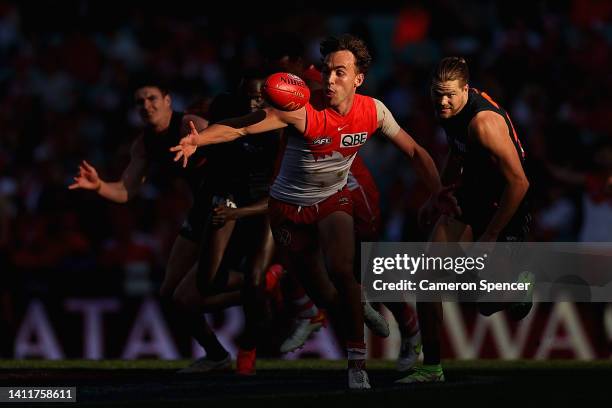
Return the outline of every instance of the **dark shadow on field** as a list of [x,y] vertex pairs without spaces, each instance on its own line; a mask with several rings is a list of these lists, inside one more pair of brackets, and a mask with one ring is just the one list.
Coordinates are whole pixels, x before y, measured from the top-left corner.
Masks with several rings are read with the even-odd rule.
[[35,404],[40,407],[61,406],[161,407],[166,406],[194,407],[199,406],[234,406],[246,402],[262,402],[266,407],[277,404],[293,408],[304,406],[356,403],[361,406],[391,406],[421,403],[454,403],[474,404],[480,402],[512,403],[521,404],[539,402],[564,406],[570,401],[606,398],[612,375],[612,370],[604,368],[582,369],[521,369],[503,370],[446,369],[447,383],[411,385],[397,385],[393,382],[402,376],[393,370],[369,370],[373,391],[346,391],[346,373],[342,370],[260,370],[254,377],[238,377],[232,372],[209,375],[177,375],[174,370],[145,370],[141,369],[119,370],[0,370],[0,386],[76,386],[78,404]]

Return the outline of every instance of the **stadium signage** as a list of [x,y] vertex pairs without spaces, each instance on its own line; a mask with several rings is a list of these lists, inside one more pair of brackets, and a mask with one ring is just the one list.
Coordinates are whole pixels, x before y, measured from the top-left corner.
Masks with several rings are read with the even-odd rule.
[[[171,359],[200,357],[203,351],[185,334],[179,333],[162,310],[158,298],[125,299],[111,297],[107,298],[72,298],[61,300],[31,299],[18,316],[11,350],[2,350],[2,358],[32,358],[55,359],[73,358],[96,359],[128,359],[148,358]],[[449,346],[444,357],[462,359],[487,358],[513,359],[522,358],[546,359],[551,358],[576,358],[587,360],[612,357],[610,352],[612,341],[612,304],[595,310],[589,305],[577,305],[566,301],[553,304],[536,305],[530,316],[514,326],[502,313],[488,317],[476,316],[458,303],[445,303],[444,335]],[[242,312],[238,306],[227,310],[211,321],[221,341],[234,355],[237,350],[237,339],[243,328]],[[319,332],[304,349],[291,354],[289,358],[299,358],[300,352],[328,359],[342,359],[342,349],[332,330],[328,328]],[[398,334],[393,332],[390,338],[383,340],[370,336],[370,358],[396,358],[399,344]]]

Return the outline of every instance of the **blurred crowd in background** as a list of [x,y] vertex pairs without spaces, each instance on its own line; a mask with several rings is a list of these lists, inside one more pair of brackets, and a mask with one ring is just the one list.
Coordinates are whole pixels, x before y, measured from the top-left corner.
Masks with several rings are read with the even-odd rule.
[[[187,187],[177,180],[159,177],[147,184],[138,198],[125,205],[110,203],[90,192],[67,190],[81,160],[89,160],[105,180],[117,180],[128,162],[130,145],[139,130],[140,122],[131,97],[138,78],[151,73],[168,81],[175,109],[182,110],[200,98],[210,99],[220,92],[234,89],[244,69],[261,65],[267,47],[277,34],[291,32],[304,43],[303,55],[314,64],[319,64],[318,44],[328,35],[350,32],[363,38],[370,46],[374,61],[361,92],[384,101],[401,125],[442,164],[447,150],[445,135],[435,121],[429,97],[429,73],[441,56],[464,55],[471,69],[472,86],[484,90],[508,110],[529,157],[534,221],[530,241],[612,241],[612,195],[605,185],[612,169],[612,77],[611,73],[612,2],[594,0],[509,2],[449,1],[405,2],[403,7],[381,7],[354,11],[351,6],[323,9],[301,2],[294,8],[210,14],[203,3],[200,7],[168,3],[156,6],[142,2],[110,3],[86,0],[22,4],[0,1],[0,267],[4,290],[20,289],[29,293],[72,290],[82,293],[123,290],[128,294],[155,293],[162,276],[167,256],[191,201]],[[426,238],[416,227],[415,213],[426,197],[405,159],[382,137],[374,137],[362,153],[381,190],[385,241],[420,241]]]

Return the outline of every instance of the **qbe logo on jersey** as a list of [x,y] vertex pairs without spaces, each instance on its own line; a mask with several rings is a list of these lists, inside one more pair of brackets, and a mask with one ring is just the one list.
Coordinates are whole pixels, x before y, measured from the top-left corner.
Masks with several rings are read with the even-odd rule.
[[360,146],[366,143],[368,134],[366,131],[361,133],[345,134],[341,134],[341,144],[340,142],[341,147],[353,147]]

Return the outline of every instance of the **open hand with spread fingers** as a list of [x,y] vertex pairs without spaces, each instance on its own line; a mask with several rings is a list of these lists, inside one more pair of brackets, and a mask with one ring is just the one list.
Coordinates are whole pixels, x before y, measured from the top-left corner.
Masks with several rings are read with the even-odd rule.
[[197,141],[198,132],[192,120],[189,122],[190,128],[190,133],[181,139],[178,145],[170,148],[170,152],[176,152],[174,159],[175,162],[180,160],[182,157],[183,161],[183,167],[186,167],[188,162],[189,157],[195,152],[198,146]]
[[88,163],[87,161],[83,160],[79,166],[79,170],[78,174],[73,178],[75,182],[67,187],[71,190],[75,189],[98,190],[101,185],[101,181],[95,168]]

